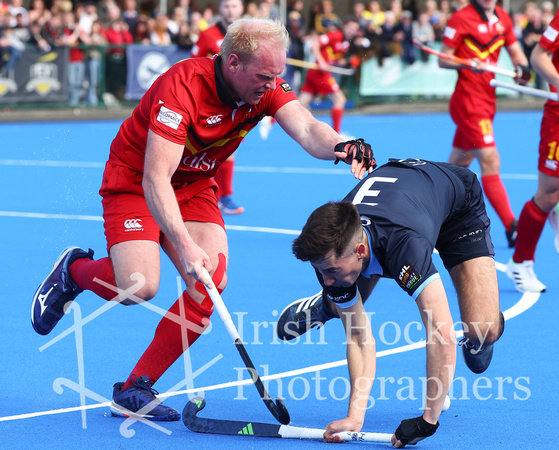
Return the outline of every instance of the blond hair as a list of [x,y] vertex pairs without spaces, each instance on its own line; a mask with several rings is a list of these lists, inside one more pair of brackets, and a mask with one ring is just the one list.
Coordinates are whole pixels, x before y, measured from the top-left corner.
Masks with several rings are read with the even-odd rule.
[[235,54],[244,62],[250,61],[264,42],[268,43],[287,52],[289,45],[289,36],[285,27],[277,20],[253,18],[242,18],[235,21],[230,25],[222,43],[220,47],[220,55],[223,60],[227,60],[231,54]]

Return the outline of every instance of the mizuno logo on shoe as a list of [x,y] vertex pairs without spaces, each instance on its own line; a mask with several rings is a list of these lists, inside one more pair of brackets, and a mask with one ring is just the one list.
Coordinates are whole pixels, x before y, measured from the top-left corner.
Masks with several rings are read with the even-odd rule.
[[46,294],[42,294],[38,295],[38,300],[40,304],[41,310],[41,315],[40,313],[41,317],[45,311],[47,307],[45,304],[45,302],[49,295],[52,291],[54,289],[54,285]]

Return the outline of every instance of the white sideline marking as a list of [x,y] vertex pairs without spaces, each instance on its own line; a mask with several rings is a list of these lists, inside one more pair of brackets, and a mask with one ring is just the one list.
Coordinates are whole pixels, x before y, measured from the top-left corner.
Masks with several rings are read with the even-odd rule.
[[[93,221],[103,222],[103,216],[83,215],[53,214],[49,213],[37,213],[8,211],[0,211],[0,216],[7,217],[29,218],[40,219],[72,220]],[[256,232],[280,234],[294,235],[298,236],[300,234],[300,230],[295,230],[275,228],[265,227],[257,227],[233,225],[226,225],[226,230]]]
[[[316,168],[257,166],[235,166],[235,171],[249,173],[267,173],[290,174],[303,174],[307,175],[311,174],[328,175],[348,175],[348,168]],[[106,166],[104,162],[41,160],[24,160],[0,159],[0,166],[20,166],[43,167],[80,168],[97,168],[102,169]],[[505,174],[501,173],[501,179],[524,180],[537,180],[537,174]]]

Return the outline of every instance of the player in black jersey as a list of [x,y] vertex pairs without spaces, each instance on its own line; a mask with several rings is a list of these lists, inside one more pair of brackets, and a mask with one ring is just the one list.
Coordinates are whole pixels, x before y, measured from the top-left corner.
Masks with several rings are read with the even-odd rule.
[[427,378],[426,407],[424,415],[401,422],[392,439],[396,447],[412,444],[435,433],[446,395],[452,382],[456,361],[456,336],[445,290],[431,256],[436,248],[456,287],[464,334],[462,350],[467,365],[474,373],[483,373],[492,359],[493,346],[504,330],[504,319],[500,311],[498,285],[488,219],[480,183],[470,170],[445,163],[437,163],[415,159],[391,160],[364,179],[340,202],[331,202],[320,207],[312,213],[298,238],[293,241],[293,252],[298,259],[311,262],[323,287],[322,292],[311,298],[298,300],[286,308],[279,317],[277,330],[280,338],[290,340],[334,317],[341,318],[348,337],[347,355],[351,389],[348,413],[345,419],[332,422],[326,428],[325,439],[332,442],[340,439],[332,435],[340,430],[361,431],[376,369],[375,345],[369,320],[363,306],[380,277],[393,278],[401,288],[416,300],[427,333]]

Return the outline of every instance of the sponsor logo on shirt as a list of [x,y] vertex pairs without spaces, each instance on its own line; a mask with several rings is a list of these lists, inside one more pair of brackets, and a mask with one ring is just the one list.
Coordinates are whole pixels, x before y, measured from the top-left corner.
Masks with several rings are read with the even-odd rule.
[[205,126],[213,126],[218,125],[222,123],[222,119],[223,115],[221,113],[220,115],[216,115],[208,117],[206,120],[207,124],[209,124]]
[[479,24],[478,27],[478,31],[481,33],[488,33],[488,28],[486,24]]
[[124,221],[124,224],[125,232],[136,231],[143,231],[142,219],[128,219]]
[[292,92],[293,90],[289,84],[287,83],[283,83],[280,85],[284,93]]
[[559,33],[559,31],[557,30],[556,30],[550,26],[548,26],[543,35],[544,37],[553,42],[556,40]]
[[157,117],[157,121],[175,130],[177,130],[182,120],[183,116],[163,106],[162,106]]
[[446,26],[444,32],[444,37],[448,38],[449,39],[454,39],[454,38],[456,34],[456,29]]
[[410,290],[420,281],[422,277],[412,265],[407,261],[402,267],[398,276],[399,281],[402,287],[406,289]]
[[554,160],[549,160],[549,159],[545,161],[545,167],[550,170],[557,171],[558,169],[558,161]]

